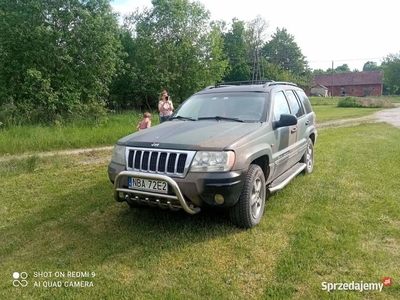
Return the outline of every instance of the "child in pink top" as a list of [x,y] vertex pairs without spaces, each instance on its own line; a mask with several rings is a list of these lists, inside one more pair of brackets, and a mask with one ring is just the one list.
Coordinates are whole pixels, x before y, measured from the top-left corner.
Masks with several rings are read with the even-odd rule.
[[137,127],[137,129],[138,131],[152,127],[151,126],[151,114],[147,112],[145,112],[143,116],[143,118],[139,123]]

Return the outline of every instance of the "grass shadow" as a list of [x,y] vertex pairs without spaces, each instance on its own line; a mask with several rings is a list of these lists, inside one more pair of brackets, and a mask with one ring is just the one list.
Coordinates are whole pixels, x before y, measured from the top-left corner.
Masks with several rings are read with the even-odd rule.
[[[163,253],[173,253],[177,248],[192,247],[207,240],[241,231],[231,225],[226,215],[220,211],[208,211],[192,216],[182,211],[176,212],[164,211],[157,208],[145,208],[132,209],[125,203],[118,203],[112,197],[112,186],[104,180],[59,196],[47,205],[43,203],[39,210],[31,210],[27,209],[20,219],[14,220],[13,225],[0,227],[0,234],[7,242],[0,247],[0,253],[10,259],[18,259],[23,261],[38,262],[38,265],[51,265],[55,263],[59,266],[64,266],[89,262],[100,263],[112,257],[131,252],[146,260],[155,259],[154,249],[162,249]],[[45,251],[46,257],[42,256]]]

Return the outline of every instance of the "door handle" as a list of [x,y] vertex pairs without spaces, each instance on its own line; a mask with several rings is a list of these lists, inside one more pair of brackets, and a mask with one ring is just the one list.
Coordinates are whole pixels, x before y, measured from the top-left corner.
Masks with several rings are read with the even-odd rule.
[[310,120],[307,120],[305,123],[306,127],[307,126],[310,124]]
[[291,133],[295,133],[297,131],[297,127],[293,127],[295,128],[291,129]]

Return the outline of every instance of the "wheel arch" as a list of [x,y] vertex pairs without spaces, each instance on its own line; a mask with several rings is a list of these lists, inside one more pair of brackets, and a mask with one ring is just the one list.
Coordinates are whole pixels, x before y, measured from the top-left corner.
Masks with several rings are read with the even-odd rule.
[[266,154],[263,155],[258,157],[254,159],[250,162],[250,164],[254,164],[259,166],[262,170],[264,174],[264,177],[266,181],[269,177],[270,173],[270,164],[269,166],[270,159],[268,155]]
[[309,137],[312,141],[313,145],[315,145],[316,137],[316,136],[315,132],[312,132],[309,136]]

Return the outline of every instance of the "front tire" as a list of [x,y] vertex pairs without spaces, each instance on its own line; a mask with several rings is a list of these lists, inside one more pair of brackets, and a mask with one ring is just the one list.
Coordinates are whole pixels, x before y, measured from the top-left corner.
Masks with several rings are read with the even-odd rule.
[[257,165],[252,164],[249,168],[241,195],[237,203],[230,209],[229,213],[231,222],[237,226],[243,228],[251,228],[257,225],[261,220],[263,215],[266,195],[265,178],[262,169]]

